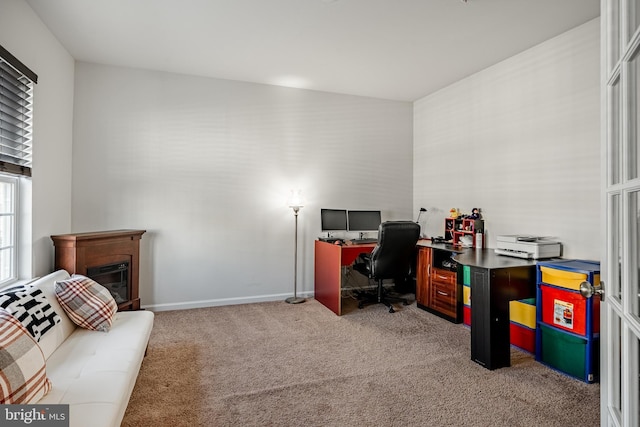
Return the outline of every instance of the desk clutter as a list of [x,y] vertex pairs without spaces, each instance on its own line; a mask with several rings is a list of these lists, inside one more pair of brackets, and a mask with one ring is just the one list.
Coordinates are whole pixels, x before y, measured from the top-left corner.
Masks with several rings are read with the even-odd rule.
[[[474,208],[471,215],[461,214],[457,208],[451,208],[449,217],[445,218],[444,229],[444,236],[432,237],[432,243],[449,243],[464,248],[481,248],[486,247],[485,241],[486,233],[484,221],[478,208]],[[496,246],[494,250],[496,254],[525,259],[547,259],[561,256],[562,247],[560,243],[551,238],[538,236],[524,235],[497,235],[496,240]]]
[[445,228],[443,240],[451,243],[457,246],[466,247],[481,248],[485,246],[484,239],[484,222],[479,213],[479,209],[474,208],[474,213],[470,215],[462,215],[452,209],[450,218],[445,218],[444,228]]
[[338,245],[357,245],[370,244],[374,244],[378,242],[378,238],[359,238],[355,239],[335,238],[333,237],[329,238],[325,238],[321,237],[317,240],[324,242],[330,243]]

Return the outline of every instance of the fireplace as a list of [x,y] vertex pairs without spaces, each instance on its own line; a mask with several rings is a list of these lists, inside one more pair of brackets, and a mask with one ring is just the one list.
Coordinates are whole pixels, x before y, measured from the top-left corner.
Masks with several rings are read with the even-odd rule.
[[139,285],[139,245],[141,237],[145,230],[112,230],[51,236],[55,247],[55,269],[66,269],[71,274],[80,274],[91,278],[106,287],[112,294],[118,305],[118,310],[140,310]]
[[87,276],[104,286],[111,294],[118,305],[130,300],[129,285],[129,261],[91,267],[87,268]]

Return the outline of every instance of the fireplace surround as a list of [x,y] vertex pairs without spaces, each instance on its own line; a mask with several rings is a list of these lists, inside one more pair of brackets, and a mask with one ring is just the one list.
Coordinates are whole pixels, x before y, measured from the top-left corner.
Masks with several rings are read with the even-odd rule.
[[117,303],[119,311],[140,309],[139,286],[139,243],[145,230],[113,230],[104,231],[56,235],[51,236],[55,249],[55,270],[63,269],[72,274],[81,274],[91,278],[109,290]]

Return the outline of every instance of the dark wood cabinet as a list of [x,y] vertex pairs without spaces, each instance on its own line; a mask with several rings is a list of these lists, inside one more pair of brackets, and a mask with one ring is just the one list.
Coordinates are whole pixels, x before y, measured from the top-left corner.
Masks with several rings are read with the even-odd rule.
[[425,247],[421,247],[418,249],[417,262],[416,289],[416,298],[417,306],[423,309],[431,305],[430,292],[430,280],[431,258],[431,248]]
[[431,276],[431,308],[448,317],[457,323],[458,321],[458,293],[455,272],[437,268],[433,268]]
[[55,249],[55,270],[64,269],[71,274],[81,274],[92,278],[110,290],[117,302],[119,310],[140,310],[139,285],[139,245],[141,237],[145,230],[114,230],[106,231],[56,235],[51,236]]
[[455,323],[460,323],[462,319],[462,288],[457,279],[457,264],[450,258],[455,252],[448,249],[443,249],[435,245],[420,247],[418,253],[418,261],[416,289],[416,301],[418,307]]

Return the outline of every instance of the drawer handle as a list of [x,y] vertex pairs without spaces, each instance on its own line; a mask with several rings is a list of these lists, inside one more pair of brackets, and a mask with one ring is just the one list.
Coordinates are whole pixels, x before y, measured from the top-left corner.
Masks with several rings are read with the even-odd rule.
[[448,277],[447,276],[437,275],[436,275],[439,279],[446,280],[448,280]]
[[447,296],[450,294],[441,291],[437,291],[437,293],[440,295]]

